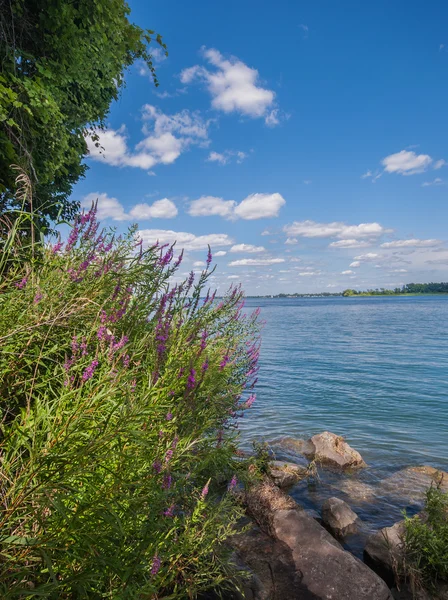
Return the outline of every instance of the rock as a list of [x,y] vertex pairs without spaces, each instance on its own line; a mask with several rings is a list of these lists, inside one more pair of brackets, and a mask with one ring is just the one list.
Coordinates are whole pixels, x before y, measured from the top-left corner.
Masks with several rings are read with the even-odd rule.
[[352,501],[357,502],[369,502],[375,499],[376,495],[376,489],[372,486],[352,478],[348,478],[340,480],[337,485],[331,486],[344,494]]
[[394,584],[397,575],[400,570],[403,559],[403,539],[405,531],[404,521],[400,521],[389,527],[382,528],[368,538],[364,551],[364,559],[367,564],[391,586]]
[[448,584],[439,582],[436,585],[435,589],[430,592],[420,589],[412,591],[407,584],[401,585],[399,590],[396,588],[392,588],[391,592],[393,596],[394,600],[448,600]]
[[357,531],[360,521],[356,514],[344,500],[333,497],[326,500],[322,507],[322,519],[323,523],[335,537],[342,538]]
[[408,467],[397,472],[382,481],[379,486],[379,492],[383,494],[401,499],[403,505],[413,503],[419,504],[423,502],[426,492],[431,485],[438,485],[444,491],[448,491],[448,473],[429,466],[418,466],[416,467]]
[[285,599],[312,600],[392,600],[389,590],[384,582],[362,562],[344,549],[330,534],[290,498],[269,481],[265,481],[245,494],[249,512],[258,523],[263,531],[288,548],[289,564],[300,581],[300,594],[284,596]]
[[322,464],[327,465],[341,469],[353,469],[365,467],[366,464],[359,453],[348,445],[342,437],[326,431],[312,437],[309,441],[312,447],[306,446],[304,453],[307,458],[313,460]]
[[279,461],[272,461],[269,465],[269,476],[275,484],[281,488],[288,487],[297,483],[308,476],[308,472],[307,468],[289,462]]
[[292,562],[290,550],[286,545],[262,532],[258,527],[254,526],[250,531],[233,537],[230,543],[236,552],[241,564],[250,572],[250,579],[242,584],[244,600],[290,600],[302,598],[301,576],[296,571]]
[[277,454],[286,456],[290,458],[294,458],[300,456],[304,456],[306,450],[312,450],[312,446],[310,442],[305,440],[286,436],[286,437],[279,438],[267,443],[275,458]]

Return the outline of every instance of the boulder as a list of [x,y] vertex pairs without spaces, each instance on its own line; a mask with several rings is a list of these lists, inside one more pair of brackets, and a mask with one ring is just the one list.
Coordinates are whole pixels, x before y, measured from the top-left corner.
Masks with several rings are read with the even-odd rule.
[[421,504],[425,497],[426,492],[431,485],[437,485],[444,491],[448,491],[448,473],[429,466],[418,466],[414,467],[409,467],[398,471],[382,481],[379,486],[379,493],[388,496],[392,496],[401,500],[404,507],[407,504]]
[[326,431],[313,437],[309,440],[310,446],[305,446],[304,454],[307,458],[322,464],[340,469],[355,469],[365,467],[366,464],[359,453],[348,445],[341,436]]
[[308,476],[308,471],[306,467],[300,466],[293,463],[282,461],[271,461],[269,465],[269,475],[272,480],[278,487],[283,488],[288,487],[297,483]]
[[342,538],[357,531],[360,521],[357,515],[345,501],[335,497],[333,497],[326,500],[322,507],[322,520],[325,527],[337,538]]
[[400,570],[403,559],[403,555],[404,545],[403,540],[405,532],[404,521],[400,521],[389,527],[382,528],[368,538],[364,551],[364,559],[366,563],[392,587]]
[[293,595],[284,596],[285,600],[290,598],[300,600],[393,600],[388,587],[377,575],[358,559],[348,552],[333,538],[329,532],[270,481],[264,481],[245,494],[248,511],[266,534],[286,546],[290,560],[289,564],[295,575],[300,592]]

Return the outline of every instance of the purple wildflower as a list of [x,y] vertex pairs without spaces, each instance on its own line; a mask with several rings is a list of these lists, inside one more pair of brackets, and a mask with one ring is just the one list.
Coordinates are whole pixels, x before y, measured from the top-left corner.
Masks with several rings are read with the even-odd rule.
[[163,514],[166,517],[173,517],[175,506],[173,503],[169,508],[164,511]]
[[158,475],[161,471],[162,466],[160,461],[159,460],[155,460],[152,466],[154,470]]
[[93,374],[99,363],[96,359],[91,362],[91,363],[84,371],[82,377],[83,380],[86,381],[92,378]]
[[251,408],[256,399],[256,395],[255,394],[251,394],[246,402],[246,408]]
[[55,254],[59,252],[61,249],[63,245],[63,243],[60,239],[52,248],[52,252]]
[[165,458],[165,462],[168,463],[171,459],[173,455],[173,450],[171,447],[166,453]]
[[167,421],[171,421],[173,417],[172,413],[170,412],[169,411],[166,415],[166,417],[165,417]]
[[79,228],[76,222],[70,233],[69,237],[67,241],[66,250],[66,252],[68,252],[73,248],[76,243],[78,239],[79,233]]
[[201,493],[201,499],[204,500],[207,495],[209,491],[209,484],[207,483],[204,487]]
[[151,570],[151,575],[156,576],[159,571],[161,566],[161,562],[160,558],[156,554],[153,558]]
[[237,484],[238,481],[235,475],[234,474],[230,481],[228,486],[228,490],[231,490],[235,488]]
[[15,284],[18,289],[23,289],[27,284],[28,278],[26,277],[24,277],[21,281]]
[[168,473],[167,472],[164,476],[163,482],[162,485],[162,489],[170,489],[172,484],[172,476]]
[[122,357],[122,363],[125,368],[128,368],[130,363],[130,358],[128,354],[127,354]]
[[225,355],[219,366],[220,370],[223,370],[225,368],[229,361],[230,360],[228,355]]
[[211,250],[209,245],[208,249],[207,260],[207,267],[209,266],[212,261],[212,255]]
[[39,303],[43,296],[44,295],[40,292],[37,292],[34,298],[33,303],[35,304]]
[[178,268],[179,267],[181,263],[183,258],[184,250],[182,250],[175,263],[174,264],[174,268]]
[[202,365],[202,367],[201,368],[204,373],[208,370],[209,366],[209,363],[207,358]]
[[187,389],[191,390],[195,387],[196,383],[196,378],[195,380],[196,373],[195,369],[191,368],[190,371],[187,381]]
[[202,352],[206,347],[207,345],[207,340],[208,334],[206,330],[205,329],[202,333],[201,338],[201,342],[200,347]]

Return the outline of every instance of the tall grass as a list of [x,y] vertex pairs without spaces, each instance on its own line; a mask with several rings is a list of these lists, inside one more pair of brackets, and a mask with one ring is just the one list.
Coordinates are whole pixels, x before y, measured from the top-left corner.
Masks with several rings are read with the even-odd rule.
[[236,459],[237,419],[255,400],[250,390],[255,385],[259,344],[257,315],[244,316],[241,289],[233,288],[220,300],[208,291],[212,257],[209,250],[206,269],[196,279],[193,272],[181,283],[173,284],[182,260],[169,245],[143,249],[132,228],[124,238],[111,231],[99,230],[94,209],[78,217],[65,244],[46,245],[35,262],[3,261],[0,290],[0,586],[0,598],[194,598],[199,591],[224,584],[230,576],[223,543],[232,531],[241,511],[227,489],[245,476],[246,463]]

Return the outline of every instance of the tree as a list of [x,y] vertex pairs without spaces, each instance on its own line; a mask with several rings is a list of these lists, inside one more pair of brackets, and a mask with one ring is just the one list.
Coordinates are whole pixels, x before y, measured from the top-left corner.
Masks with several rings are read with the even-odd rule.
[[79,208],[69,198],[73,185],[85,174],[87,167],[82,161],[87,152],[85,137],[94,127],[103,127],[111,102],[117,99],[124,84],[124,71],[138,59],[144,60],[158,85],[148,46],[153,39],[167,52],[160,36],[132,24],[128,19],[130,10],[125,0],[0,0],[0,212],[3,216],[18,206],[14,193],[14,182],[17,174],[11,165],[18,165],[29,174],[33,185],[34,208],[40,224],[46,226],[58,215],[69,220]]

